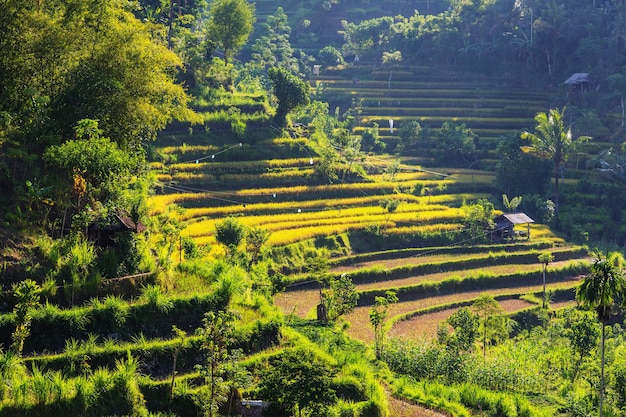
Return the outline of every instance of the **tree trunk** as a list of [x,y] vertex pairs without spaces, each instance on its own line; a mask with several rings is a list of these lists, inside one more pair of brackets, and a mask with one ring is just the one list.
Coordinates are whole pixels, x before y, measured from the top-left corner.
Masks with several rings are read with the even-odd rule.
[[547,308],[547,303],[546,284],[546,268],[547,268],[544,264],[543,273],[543,307],[544,309]]
[[170,7],[168,20],[168,24],[167,41],[168,49],[171,50],[173,49],[172,39],[173,21],[173,9],[174,5],[173,0],[170,0]]
[[173,364],[171,381],[170,386],[170,402],[173,398],[173,393],[175,382],[176,370],[177,362],[177,358],[179,351],[177,348],[174,352],[173,359]]
[[559,172],[560,164],[555,164],[555,212],[558,222],[559,206]]
[[604,389],[604,385],[605,351],[605,322],[601,322],[602,327],[601,348],[601,377],[600,382],[599,405],[599,416],[602,417],[603,415],[603,409]]

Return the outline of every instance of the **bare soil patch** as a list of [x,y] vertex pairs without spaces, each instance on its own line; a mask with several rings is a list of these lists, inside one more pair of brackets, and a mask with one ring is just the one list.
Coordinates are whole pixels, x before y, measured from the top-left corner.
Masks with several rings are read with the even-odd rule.
[[[508,287],[503,289],[489,290],[480,290],[455,294],[451,294],[439,297],[422,299],[406,302],[402,302],[392,305],[389,310],[389,317],[392,317],[413,312],[435,305],[447,304],[477,298],[482,294],[488,294],[494,296],[511,294],[512,290]],[[351,324],[347,331],[350,336],[366,343],[373,343],[374,337],[372,328],[369,319],[370,306],[365,306],[361,307],[357,307],[353,312],[346,316],[346,320]],[[542,285],[533,285],[525,287],[515,287],[515,293],[522,294],[542,291]],[[547,286],[549,288],[556,288],[563,285],[558,283]],[[410,337],[403,334],[402,337]]]
[[[415,316],[408,320],[404,320],[394,324],[389,333],[389,337],[401,337],[413,340],[420,339],[436,339],[438,326],[458,310],[458,308],[452,308],[426,314]],[[519,311],[535,305],[526,301],[518,299],[500,300],[499,303],[507,313],[511,313]]]

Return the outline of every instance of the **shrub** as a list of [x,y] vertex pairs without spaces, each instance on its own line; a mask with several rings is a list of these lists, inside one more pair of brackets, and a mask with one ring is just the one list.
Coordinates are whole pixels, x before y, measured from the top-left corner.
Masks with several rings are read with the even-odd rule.
[[333,381],[332,386],[336,393],[339,398],[344,400],[359,401],[365,401],[367,398],[364,385],[357,377],[353,376],[342,376]]
[[330,45],[328,45],[321,49],[318,54],[318,58],[321,64],[328,66],[333,66],[345,64],[344,59],[340,51],[336,48]]

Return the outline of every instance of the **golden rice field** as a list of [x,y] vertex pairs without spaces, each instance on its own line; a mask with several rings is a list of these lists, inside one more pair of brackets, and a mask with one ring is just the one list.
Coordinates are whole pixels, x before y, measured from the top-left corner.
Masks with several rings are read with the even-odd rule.
[[[164,214],[172,204],[180,207],[167,214],[183,223],[182,235],[192,237],[197,244],[210,246],[212,255],[221,250],[215,239],[215,225],[226,217],[235,216],[239,222],[248,227],[260,227],[270,232],[269,245],[282,246],[306,240],[376,227],[380,228],[382,238],[435,234],[441,232],[452,233],[463,229],[463,204],[490,197],[484,190],[489,190],[494,180],[494,173],[473,169],[426,169],[414,164],[420,158],[407,158],[398,162],[398,171],[392,175],[385,171],[396,158],[371,156],[362,164],[368,175],[360,181],[313,185],[308,180],[316,175],[317,157],[307,158],[297,157],[271,160],[225,161],[223,157],[214,159],[209,156],[225,148],[202,144],[188,144],[181,147],[163,147],[160,152],[181,163],[153,163],[153,167],[163,184],[162,194],[150,197],[149,210],[152,215]],[[432,337],[439,323],[447,318],[456,308],[448,305],[475,299],[483,293],[513,296],[501,303],[506,312],[516,312],[531,305],[519,299],[519,295],[540,291],[541,266],[538,262],[516,263],[513,257],[491,256],[490,249],[469,253],[427,253],[423,255],[362,262],[333,268],[333,274],[370,270],[370,278],[357,284],[357,291],[412,290],[419,285],[461,281],[467,278],[492,277],[494,283],[514,273],[528,273],[538,277],[524,284],[498,285],[486,284],[486,288],[469,288],[454,294],[444,294],[411,300],[409,295],[390,307],[391,336],[401,335],[415,338]],[[292,290],[276,295],[275,302],[285,313],[313,319],[319,298],[318,289]],[[578,255],[545,225],[535,223],[530,225],[530,241],[549,241],[553,243],[552,253],[571,250],[572,258],[551,263],[549,268],[561,268],[577,260]],[[350,335],[366,342],[373,342],[373,333],[369,320],[370,305],[362,305],[346,316]],[[385,274],[389,269],[438,262],[447,264],[440,272],[417,274],[407,277],[389,278],[394,274]],[[279,146],[283,152],[293,148],[296,155],[307,145],[307,138],[293,139],[283,137],[262,141],[264,147]],[[558,282],[548,284],[549,289],[572,288],[580,277],[568,277]],[[481,258],[486,259],[480,267],[455,267],[450,264]],[[389,212],[379,204],[384,199],[397,199],[400,203],[395,211]],[[419,311],[442,304],[442,311],[425,313]],[[533,249],[522,249],[518,254],[534,254]],[[197,160],[193,160],[194,155],[208,155]],[[196,188],[184,187],[193,183]]]

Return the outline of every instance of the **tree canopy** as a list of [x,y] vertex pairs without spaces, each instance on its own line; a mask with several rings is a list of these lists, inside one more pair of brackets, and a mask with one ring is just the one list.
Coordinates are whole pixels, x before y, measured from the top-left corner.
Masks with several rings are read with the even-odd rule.
[[[181,62],[149,25],[136,18],[129,2],[110,0],[95,3],[86,0],[31,2],[6,0],[0,9],[1,30],[3,34],[0,38],[0,114],[3,121],[0,132],[0,182],[8,184],[8,192],[4,197],[12,199],[23,190],[23,184],[27,182],[41,186],[42,178],[49,178],[43,172],[47,167],[40,163],[44,154],[54,168],[86,170],[85,166],[69,166],[75,163],[106,164],[106,157],[117,159],[115,148],[128,153],[119,166],[126,170],[128,161],[142,157],[144,141],[155,138],[158,131],[175,118],[179,120],[197,120],[196,116],[188,107],[189,97],[182,86],[174,81]],[[102,138],[87,140],[105,150],[102,161],[61,161],[63,153],[85,159],[88,152],[93,152],[84,142],[74,141],[76,124],[85,119],[97,121]],[[63,147],[65,141],[73,141]]]
[[234,55],[247,41],[253,30],[253,26],[256,19],[255,14],[255,6],[245,0],[215,0],[210,4],[209,17],[207,24],[207,36],[223,49],[224,55],[224,61],[228,64]]
[[281,67],[273,67],[269,69],[268,74],[273,86],[273,91],[278,101],[278,106],[275,117],[276,122],[281,125],[285,123],[288,113],[300,107],[308,105],[310,101],[309,96],[309,86],[302,80],[286,69]]

